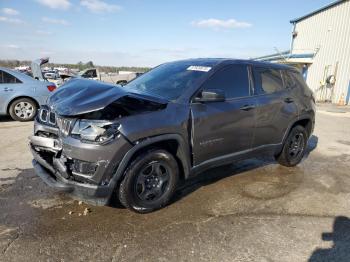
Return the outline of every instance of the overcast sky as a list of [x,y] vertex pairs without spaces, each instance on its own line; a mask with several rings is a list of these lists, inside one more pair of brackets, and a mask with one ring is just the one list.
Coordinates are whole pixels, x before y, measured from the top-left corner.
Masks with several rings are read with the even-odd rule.
[[296,0],[292,1],[268,0],[215,0],[143,0],[29,0],[0,0],[0,59],[32,59],[49,56],[51,62],[68,63],[86,62],[90,60],[99,65],[130,66],[154,66],[163,62],[194,57],[223,57],[248,58],[273,53],[276,48],[281,51],[289,49],[292,26],[288,21],[303,15],[329,3],[331,0]]

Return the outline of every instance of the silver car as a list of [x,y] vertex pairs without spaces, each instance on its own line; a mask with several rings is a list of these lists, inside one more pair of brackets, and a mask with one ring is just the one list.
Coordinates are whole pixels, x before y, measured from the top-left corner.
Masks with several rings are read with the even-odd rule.
[[59,78],[60,76],[58,72],[56,71],[51,70],[51,71],[46,72],[44,75],[45,78],[47,79],[51,79],[55,80]]
[[21,121],[30,121],[35,117],[37,110],[41,105],[45,104],[47,99],[56,88],[55,84],[47,81],[41,81],[19,72],[5,68],[0,67],[0,115],[10,115],[14,120]]

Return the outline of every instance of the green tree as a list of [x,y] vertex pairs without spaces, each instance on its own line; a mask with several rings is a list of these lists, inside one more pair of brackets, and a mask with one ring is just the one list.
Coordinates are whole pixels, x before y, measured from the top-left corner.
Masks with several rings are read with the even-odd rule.
[[92,61],[88,61],[90,62],[87,62],[85,66],[87,67],[85,68],[90,68],[94,67],[94,65]]
[[84,65],[80,60],[77,64],[79,70],[82,70],[84,67]]

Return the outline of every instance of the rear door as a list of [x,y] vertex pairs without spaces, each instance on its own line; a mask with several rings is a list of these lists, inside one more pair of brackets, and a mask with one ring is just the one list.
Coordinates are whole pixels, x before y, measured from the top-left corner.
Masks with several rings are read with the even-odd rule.
[[288,70],[289,71],[285,70],[283,75],[285,80],[286,86],[290,93],[290,95],[294,100],[297,107],[298,107],[299,115],[300,116],[304,114],[310,114],[310,112],[314,111],[313,102],[312,91],[309,89],[304,80],[299,72]]
[[282,142],[285,133],[292,121],[297,118],[298,113],[293,96],[291,96],[290,89],[285,88],[281,71],[276,69],[260,67],[253,67],[254,89],[254,93],[257,100],[256,109],[256,126],[253,144],[253,148],[265,145],[278,144]]
[[8,103],[15,95],[17,91],[18,93],[23,85],[22,82],[17,78],[10,74],[4,71],[0,70],[0,111],[4,113],[6,113]]
[[250,84],[248,68],[246,65],[238,64],[236,65],[228,65],[215,73],[202,85],[201,89],[222,89],[225,93],[226,101],[222,102],[192,103],[191,106],[193,123],[192,134],[192,142],[194,158],[194,166],[209,160],[245,150],[250,149],[251,147],[254,129],[255,102],[250,91]]

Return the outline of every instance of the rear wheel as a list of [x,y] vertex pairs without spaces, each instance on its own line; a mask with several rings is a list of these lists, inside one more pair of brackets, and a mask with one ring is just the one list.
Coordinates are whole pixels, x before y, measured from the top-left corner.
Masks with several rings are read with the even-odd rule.
[[158,209],[166,205],[172,197],[177,185],[179,175],[178,164],[174,157],[168,152],[164,150],[151,150],[141,155],[135,159],[127,170],[124,178],[119,187],[119,199],[122,205],[135,212],[142,213],[147,213]]
[[300,163],[305,153],[307,145],[308,136],[307,132],[304,127],[300,126],[295,126],[290,132],[287,138],[284,143],[283,148],[280,154],[276,156],[276,159],[280,164],[288,167],[295,166]]
[[27,98],[21,98],[12,102],[9,109],[10,116],[11,116],[13,120],[25,122],[23,121],[29,121],[33,120],[36,114],[37,110],[37,106],[35,102],[31,99]]

